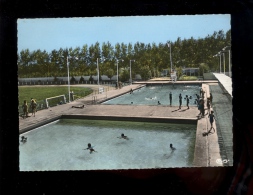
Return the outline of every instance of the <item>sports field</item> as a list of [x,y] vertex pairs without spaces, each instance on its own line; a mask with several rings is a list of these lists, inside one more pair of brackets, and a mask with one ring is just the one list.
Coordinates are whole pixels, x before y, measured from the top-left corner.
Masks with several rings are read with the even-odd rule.
[[[38,102],[42,102],[43,101],[47,98],[61,95],[65,95],[68,101],[68,86],[20,86],[18,87],[19,101],[19,105],[22,105],[24,100],[26,100],[30,103],[30,99],[33,98]],[[91,88],[83,87],[72,87],[71,85],[70,90],[71,91],[73,91],[75,95],[75,97],[83,97],[88,95],[92,93],[92,89]]]

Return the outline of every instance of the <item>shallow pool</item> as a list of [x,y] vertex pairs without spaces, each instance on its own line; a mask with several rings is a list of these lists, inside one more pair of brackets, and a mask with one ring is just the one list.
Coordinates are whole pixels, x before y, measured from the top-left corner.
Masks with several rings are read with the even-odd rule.
[[[115,169],[140,169],[159,168],[182,167],[191,167],[193,161],[196,129],[196,125],[190,124],[177,124],[145,122],[119,121],[91,120],[79,119],[60,119],[60,120],[41,127],[20,135],[28,137],[26,143],[20,143],[20,171],[34,171],[57,170],[97,170],[106,169],[110,170]],[[89,142],[97,152],[90,153],[86,148]],[[129,140],[121,139],[117,138],[123,133],[128,136]],[[176,150],[170,150],[170,143],[172,143]]]
[[132,105],[130,104],[137,105],[158,105],[158,101],[163,105],[170,105],[169,96],[170,91],[172,94],[172,101],[171,105],[174,106],[178,106],[179,104],[179,96],[180,92],[182,96],[182,105],[185,106],[186,104],[185,96],[191,97],[189,104],[189,106],[195,106],[197,105],[195,101],[197,93],[199,95],[201,85],[194,84],[192,85],[174,84],[176,85],[159,85],[155,84],[157,85],[148,85],[139,89],[135,90],[134,90],[132,94],[128,93],[104,102],[101,104],[123,104]]

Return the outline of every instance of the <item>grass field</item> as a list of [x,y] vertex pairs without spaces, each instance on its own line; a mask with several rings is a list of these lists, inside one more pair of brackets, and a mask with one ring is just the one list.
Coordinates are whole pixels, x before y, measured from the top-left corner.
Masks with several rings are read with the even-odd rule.
[[[20,86],[18,87],[19,91],[19,103],[20,107],[26,99],[29,104],[31,99],[32,98],[36,99],[37,102],[42,102],[47,98],[56,96],[61,95],[65,95],[68,102],[68,87],[66,86],[35,86],[37,87],[29,86]],[[75,98],[83,97],[88,95],[92,93],[92,89],[83,87],[70,87],[70,91],[72,91],[74,92]]]
[[194,81],[198,80],[198,77],[194,76],[182,76],[177,80],[182,81]]

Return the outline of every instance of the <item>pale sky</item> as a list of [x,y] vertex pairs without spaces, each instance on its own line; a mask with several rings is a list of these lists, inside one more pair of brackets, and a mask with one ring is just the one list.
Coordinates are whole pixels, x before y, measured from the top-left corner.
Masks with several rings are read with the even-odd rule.
[[18,52],[24,49],[29,49],[31,52],[38,49],[50,52],[55,49],[58,50],[60,49],[81,47],[86,44],[89,46],[98,42],[102,45],[103,42],[109,41],[114,47],[116,43],[124,43],[124,44],[140,42],[147,44],[157,43],[155,44],[164,43],[170,41],[175,42],[179,36],[182,39],[188,39],[192,37],[196,39],[205,37],[212,34],[216,31],[223,30],[225,34],[231,27],[231,18],[230,14],[213,14],[211,15],[178,15],[144,16],[133,16],[111,17],[93,17],[73,18],[27,19],[18,19]]

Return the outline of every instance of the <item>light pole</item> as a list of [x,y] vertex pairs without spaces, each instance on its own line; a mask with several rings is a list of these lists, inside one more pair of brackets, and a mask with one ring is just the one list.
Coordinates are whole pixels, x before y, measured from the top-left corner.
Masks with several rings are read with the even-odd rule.
[[132,86],[132,78],[131,67],[131,63],[132,61],[135,62],[135,60],[130,60],[130,81]]
[[69,99],[69,103],[71,101],[70,98],[70,85],[69,72],[69,64],[68,60],[72,58],[75,58],[77,60],[79,59],[77,57],[67,56],[67,65],[68,79],[68,89]]
[[167,44],[170,49],[170,62],[171,66],[170,75],[172,71],[172,63],[171,50],[171,43],[167,43]]
[[[228,51],[229,55],[229,77],[231,77],[231,63],[230,59],[231,61],[230,51],[230,46],[227,46],[222,49],[225,53],[226,52]],[[228,50],[225,49],[229,48]]]
[[[119,59],[117,59],[117,87],[118,85],[118,65]],[[121,59],[119,60],[123,62],[125,60]]]
[[223,56],[223,60],[224,68],[224,76],[225,74],[225,53],[223,52],[221,52]]
[[[100,58],[97,58],[97,71],[98,83],[97,83],[99,86],[99,68],[98,59]],[[102,62],[105,60],[103,57]]]
[[220,68],[220,74],[221,72],[221,52],[218,52],[217,54],[212,57],[218,57],[219,55],[220,59],[220,64],[219,62]]

